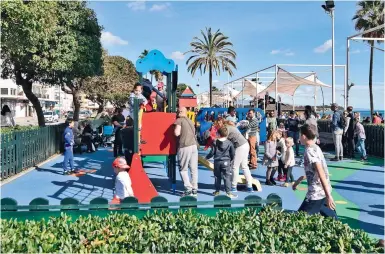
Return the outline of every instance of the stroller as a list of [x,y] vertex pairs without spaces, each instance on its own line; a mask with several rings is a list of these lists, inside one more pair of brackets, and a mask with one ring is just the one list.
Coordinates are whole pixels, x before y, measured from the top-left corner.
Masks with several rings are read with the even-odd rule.
[[104,127],[103,125],[101,136],[101,141],[100,146],[106,147],[109,146],[111,147],[113,142],[114,142],[115,137],[114,136],[114,130],[113,126],[109,125],[105,125]]

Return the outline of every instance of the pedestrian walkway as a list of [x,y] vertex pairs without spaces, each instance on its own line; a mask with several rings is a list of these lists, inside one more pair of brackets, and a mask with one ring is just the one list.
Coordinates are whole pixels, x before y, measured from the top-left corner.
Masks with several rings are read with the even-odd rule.
[[[86,170],[90,173],[79,176],[63,176],[62,171],[62,163],[63,157],[59,156],[36,169],[6,184],[1,187],[1,197],[12,197],[20,204],[28,204],[33,198],[42,197],[48,199],[51,204],[59,204],[64,197],[73,197],[86,204],[95,197],[103,197],[111,200],[113,196],[114,176],[111,166],[113,159],[112,149],[100,149],[97,153],[75,155],[75,161],[77,168]],[[384,171],[382,159],[371,158],[365,163],[357,161],[329,162],[329,171],[331,175],[331,183],[333,187],[333,197],[337,204],[337,213],[340,219],[354,228],[361,228],[375,237],[384,239]],[[270,193],[277,193],[283,200],[283,208],[289,210],[297,210],[304,198],[306,191],[306,184],[299,185],[297,192],[289,188],[277,186],[264,186],[266,167],[260,165],[257,170],[252,171],[253,177],[259,179],[263,188],[262,192],[252,193],[265,199]],[[144,162],[145,170],[160,195],[165,197],[170,201],[178,201],[183,188],[182,182],[179,175],[177,175],[177,193],[172,192],[170,183],[167,177],[167,173],[163,161],[159,162]],[[199,170],[199,183],[198,200],[213,200],[214,183],[213,172],[200,165]],[[296,166],[293,171],[295,179],[304,174],[304,169]],[[238,191],[239,199],[246,197],[249,193],[242,191]],[[332,154],[326,154],[326,158],[333,158]]]

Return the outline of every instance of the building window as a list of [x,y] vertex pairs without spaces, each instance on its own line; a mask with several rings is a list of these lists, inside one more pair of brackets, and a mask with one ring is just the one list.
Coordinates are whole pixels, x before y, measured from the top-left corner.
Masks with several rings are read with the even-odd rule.
[[16,89],[12,89],[11,87],[10,91],[11,95],[16,95]]
[[8,95],[8,88],[1,88],[1,94],[4,95]]

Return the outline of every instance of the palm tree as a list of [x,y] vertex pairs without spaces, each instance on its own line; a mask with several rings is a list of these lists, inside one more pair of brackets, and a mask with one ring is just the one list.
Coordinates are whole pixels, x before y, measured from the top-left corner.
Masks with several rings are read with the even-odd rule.
[[232,69],[236,69],[236,66],[234,62],[236,55],[235,51],[229,48],[234,45],[229,41],[228,42],[228,37],[221,33],[219,29],[214,33],[212,33],[211,28],[206,28],[206,31],[201,30],[201,32],[203,39],[197,38],[199,37],[194,37],[192,42],[190,43],[191,49],[184,54],[190,53],[194,54],[185,62],[188,66],[188,72],[192,72],[191,73],[193,77],[198,68],[202,76],[202,68],[204,73],[209,72],[210,100],[210,106],[212,106],[212,93],[213,89],[212,84],[213,74],[213,70],[215,71],[216,75],[220,75],[221,70],[227,71],[231,77],[234,74]]
[[[355,20],[355,29],[362,32],[380,25],[384,24],[384,2],[380,0],[373,1],[361,1],[357,3],[358,8],[352,20]],[[373,116],[374,109],[373,100],[373,80],[372,82],[373,74],[373,64],[374,50],[373,46],[375,41],[371,40],[372,41],[367,41],[371,47],[370,52],[369,82],[370,102],[370,106],[371,116]],[[384,38],[384,28],[378,30],[365,34],[365,37],[378,38]],[[376,42],[381,43],[381,40]]]

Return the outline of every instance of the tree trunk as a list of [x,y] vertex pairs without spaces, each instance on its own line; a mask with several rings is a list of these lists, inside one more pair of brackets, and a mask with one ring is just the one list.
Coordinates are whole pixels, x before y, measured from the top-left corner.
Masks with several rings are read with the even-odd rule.
[[372,121],[373,119],[374,108],[373,95],[373,86],[372,82],[373,74],[373,66],[374,50],[373,45],[374,47],[374,41],[370,41],[371,48],[370,53],[370,62],[369,79],[369,87],[370,105],[370,110]]
[[21,85],[25,94],[28,99],[32,104],[36,112],[36,115],[38,120],[38,124],[40,127],[44,127],[45,125],[45,121],[43,111],[39,100],[36,95],[32,92],[32,82],[25,80],[19,83],[18,81],[20,80],[16,79],[18,85]]
[[209,68],[209,80],[210,96],[210,107],[212,107],[212,91],[213,93],[212,88],[213,88],[212,85],[212,66],[210,63]]
[[76,122],[80,121],[79,120],[80,105],[81,106],[79,95],[79,91],[75,89],[72,89],[73,100],[74,108],[73,120]]
[[102,101],[98,101],[99,106],[98,109],[97,114],[99,114],[103,112],[104,110],[104,102]]

